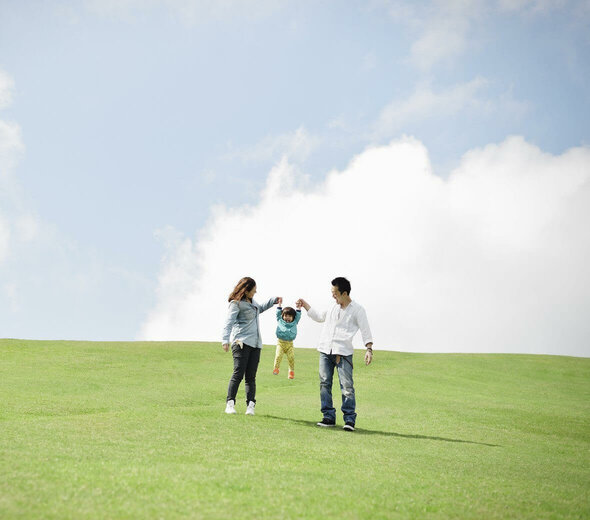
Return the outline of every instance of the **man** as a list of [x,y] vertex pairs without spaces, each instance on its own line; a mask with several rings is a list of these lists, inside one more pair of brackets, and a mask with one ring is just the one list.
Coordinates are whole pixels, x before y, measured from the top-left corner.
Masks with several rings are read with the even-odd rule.
[[345,424],[343,430],[354,432],[357,415],[355,411],[356,405],[353,378],[353,350],[352,339],[359,329],[366,348],[365,362],[368,366],[371,362],[373,357],[372,347],[373,343],[371,333],[364,308],[350,299],[351,285],[347,278],[339,277],[332,280],[332,295],[336,302],[330,310],[321,312],[313,308],[302,298],[296,303],[306,309],[309,317],[315,321],[324,323],[318,348],[320,354],[319,365],[321,410],[324,418],[317,425],[323,427],[334,427],[336,422],[336,411],[333,406],[332,389],[334,369],[337,369],[342,395],[342,410]]

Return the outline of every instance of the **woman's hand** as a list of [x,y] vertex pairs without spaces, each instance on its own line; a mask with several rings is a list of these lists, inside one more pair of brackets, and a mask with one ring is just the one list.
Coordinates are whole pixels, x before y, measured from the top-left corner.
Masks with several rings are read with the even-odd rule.
[[224,351],[227,352],[228,352],[229,348],[229,345],[230,344],[226,343],[222,345]]
[[282,304],[283,298],[281,297],[277,297],[277,298],[275,303],[279,305],[277,306],[282,306]]

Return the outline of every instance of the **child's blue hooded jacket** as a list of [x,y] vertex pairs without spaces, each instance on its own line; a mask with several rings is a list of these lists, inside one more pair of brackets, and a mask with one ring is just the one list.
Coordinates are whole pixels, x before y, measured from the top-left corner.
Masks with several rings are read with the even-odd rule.
[[277,323],[278,321],[276,332],[277,338],[288,341],[292,341],[296,338],[297,334],[297,324],[301,317],[301,312],[298,308],[296,311],[296,316],[292,322],[286,322],[282,317],[282,313],[283,309],[280,307],[277,308]]

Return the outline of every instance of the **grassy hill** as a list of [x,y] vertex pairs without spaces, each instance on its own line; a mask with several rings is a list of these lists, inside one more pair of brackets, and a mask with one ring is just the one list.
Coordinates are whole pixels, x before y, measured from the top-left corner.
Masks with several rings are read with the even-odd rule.
[[[232,360],[216,343],[113,343],[0,340],[0,518],[207,518],[487,518],[590,518],[590,359],[547,356],[509,355],[433,355],[376,351],[375,362],[367,368],[356,352],[357,432],[316,428],[315,423],[320,417],[316,351],[296,350],[296,379],[286,379],[286,359],[280,376],[272,376],[273,347],[264,348],[258,375],[257,415],[245,416],[243,383],[238,394],[238,415],[228,416],[223,413]],[[334,391],[338,408],[340,399],[336,381]]]

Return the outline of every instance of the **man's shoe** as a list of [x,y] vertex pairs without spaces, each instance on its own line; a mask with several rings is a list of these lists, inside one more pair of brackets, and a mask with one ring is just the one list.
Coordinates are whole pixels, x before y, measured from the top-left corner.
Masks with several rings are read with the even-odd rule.
[[324,418],[319,422],[318,421],[317,426],[324,427],[334,427],[335,425],[335,421],[330,419]]
[[355,431],[355,426],[354,424],[350,422],[346,422],[344,426],[343,425],[343,430],[352,432]]
[[279,369],[274,369],[273,371],[273,375],[278,375],[279,373]]
[[254,412],[255,407],[255,403],[252,401],[251,400],[248,404],[247,409],[245,413],[247,415],[255,415],[255,410]]
[[225,413],[228,414],[235,414],[237,413],[235,409],[235,401],[233,400],[228,400],[226,406]]
[[291,369],[288,373],[288,379],[294,379],[294,371],[291,371]]

